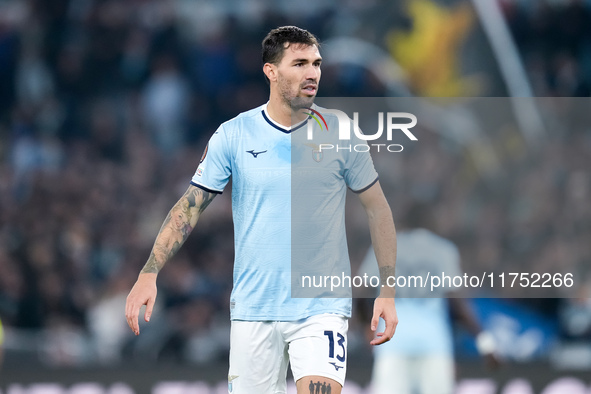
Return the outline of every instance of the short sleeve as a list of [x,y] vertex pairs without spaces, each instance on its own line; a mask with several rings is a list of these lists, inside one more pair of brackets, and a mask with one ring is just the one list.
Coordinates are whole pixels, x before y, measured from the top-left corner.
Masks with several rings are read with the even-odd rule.
[[378,175],[374,167],[370,152],[370,146],[364,141],[360,139],[352,133],[353,134],[351,146],[355,148],[350,152],[348,152],[345,167],[344,178],[347,185],[353,192],[360,193],[368,189],[376,183],[378,179]]
[[191,184],[207,191],[221,194],[224,188],[228,182],[232,172],[232,158],[230,150],[228,146],[227,136],[222,125],[212,136],[207,144],[199,165],[191,181]]

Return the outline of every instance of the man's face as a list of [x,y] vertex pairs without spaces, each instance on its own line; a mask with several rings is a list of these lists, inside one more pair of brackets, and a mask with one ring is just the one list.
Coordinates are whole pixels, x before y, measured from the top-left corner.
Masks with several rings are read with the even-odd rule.
[[290,44],[284,51],[283,57],[277,67],[277,80],[279,92],[282,100],[296,109],[307,108],[311,106],[317,93],[321,72],[320,67],[322,59],[316,45]]

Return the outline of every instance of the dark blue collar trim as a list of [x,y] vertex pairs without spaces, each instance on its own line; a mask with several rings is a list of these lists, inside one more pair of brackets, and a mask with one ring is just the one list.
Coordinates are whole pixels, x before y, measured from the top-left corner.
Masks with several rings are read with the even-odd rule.
[[[291,129],[286,129],[279,126],[270,120],[267,116],[264,110],[261,111],[261,112],[264,119],[272,126],[280,131],[284,133],[289,134],[299,129],[308,123],[306,122],[308,121],[304,121],[300,123],[301,124],[296,127]],[[309,116],[308,119],[310,118]]]

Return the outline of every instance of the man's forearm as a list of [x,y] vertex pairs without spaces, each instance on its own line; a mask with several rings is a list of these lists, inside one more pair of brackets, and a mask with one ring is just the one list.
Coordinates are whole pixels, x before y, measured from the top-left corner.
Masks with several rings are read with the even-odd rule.
[[173,207],[168,214],[157,236],[149,258],[140,273],[158,273],[166,263],[169,260],[175,255],[186,240],[194,228],[201,213],[209,204],[216,195],[195,187],[190,187],[177,203]]
[[[140,273],[158,273],[170,258],[172,258],[180,248],[192,230],[190,227],[189,231],[183,231],[175,228],[171,223],[173,209],[168,214],[157,236],[149,258]],[[170,244],[171,239],[175,240]]]
[[388,287],[388,277],[393,277],[395,273],[396,251],[397,249],[395,228],[391,211],[388,205],[385,204],[369,213],[369,225],[372,243],[378,263],[381,281],[381,289],[380,296],[393,297],[395,293],[395,287]]

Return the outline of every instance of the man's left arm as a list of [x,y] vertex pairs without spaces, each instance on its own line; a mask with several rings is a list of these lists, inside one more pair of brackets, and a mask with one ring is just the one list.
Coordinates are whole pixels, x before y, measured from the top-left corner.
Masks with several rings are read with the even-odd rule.
[[393,337],[398,321],[394,300],[395,288],[388,286],[388,277],[394,277],[395,273],[396,251],[396,233],[391,210],[378,181],[372,186],[358,195],[368,216],[371,239],[378,263],[381,281],[380,294],[374,303],[373,314],[371,322],[371,330],[376,331],[380,317],[384,319],[386,326],[384,332],[380,333],[369,344],[378,345],[387,342]]

